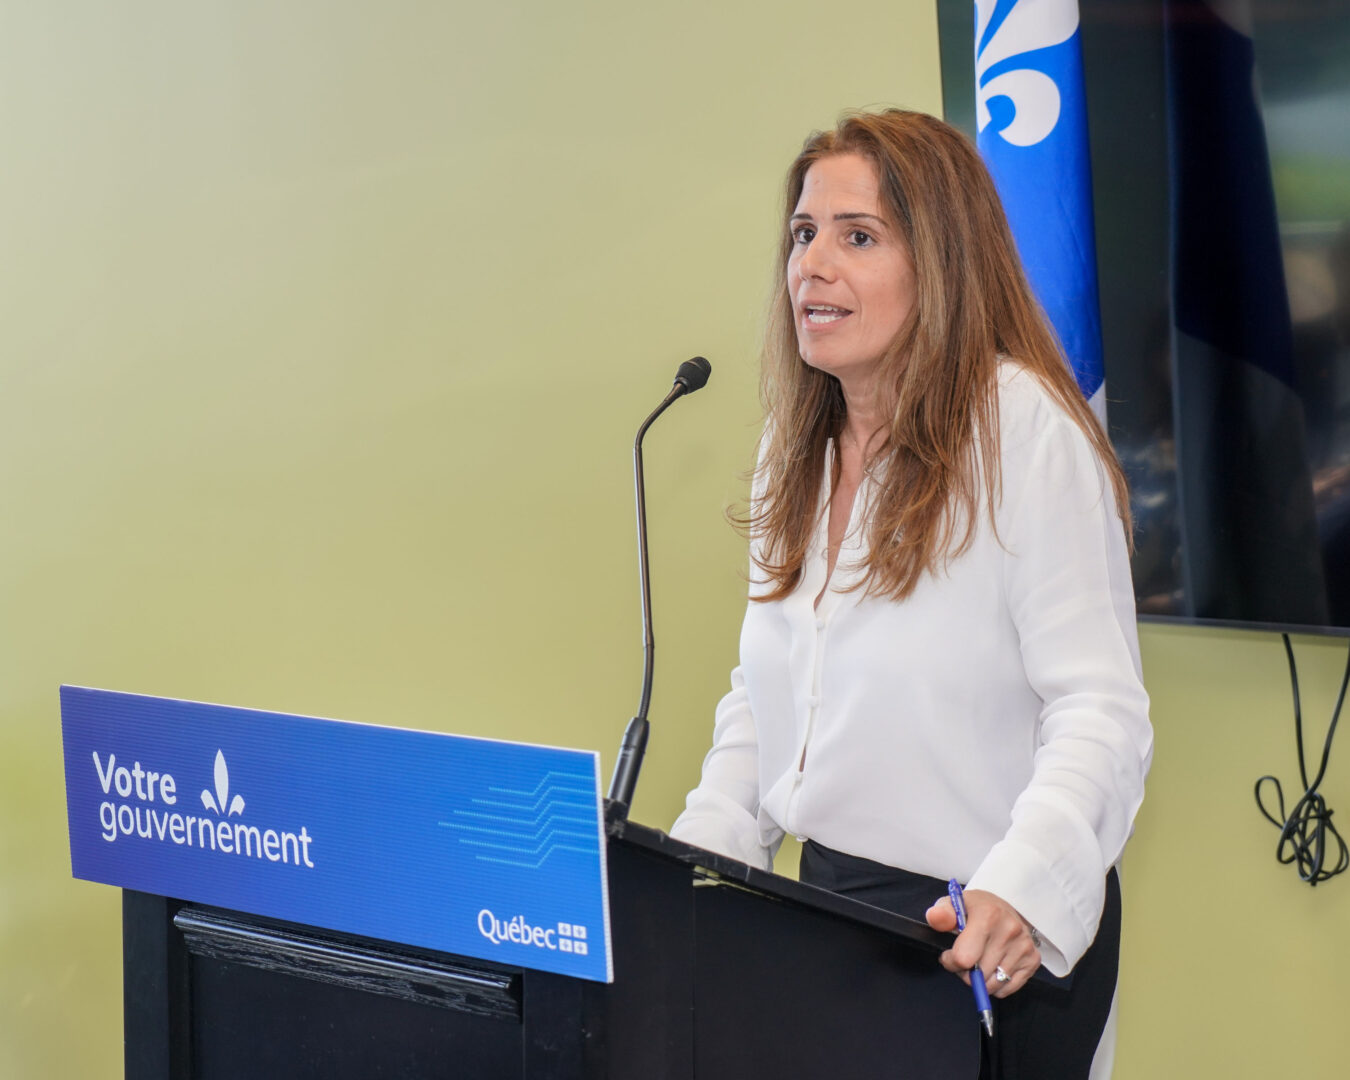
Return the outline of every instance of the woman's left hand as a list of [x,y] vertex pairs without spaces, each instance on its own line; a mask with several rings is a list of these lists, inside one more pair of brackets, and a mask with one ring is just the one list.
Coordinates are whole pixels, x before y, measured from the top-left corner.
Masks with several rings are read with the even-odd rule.
[[[969,984],[969,972],[977,967],[982,971],[991,997],[1005,998],[1019,990],[1041,965],[1040,952],[1033,940],[1030,926],[1011,905],[994,894],[979,889],[964,892],[966,912],[966,929],[957,936],[952,948],[941,954],[940,961],[944,968],[959,975]],[[956,918],[950,899],[944,896],[926,911],[927,922],[936,930],[950,932],[956,930]],[[1000,969],[1008,978],[1002,982],[996,977]]]

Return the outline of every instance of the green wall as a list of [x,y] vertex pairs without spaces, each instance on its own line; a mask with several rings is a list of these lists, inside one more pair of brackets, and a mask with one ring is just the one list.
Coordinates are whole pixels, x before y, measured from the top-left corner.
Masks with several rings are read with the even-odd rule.
[[[667,825],[695,777],[738,637],[744,549],[720,515],[740,495],[757,422],[754,357],[776,234],[780,174],[805,134],[851,104],[896,103],[940,111],[934,11],[922,0],[730,6],[699,0],[667,9],[632,3],[427,3],[0,0],[0,245],[0,1077],[120,1076],[119,909],[114,891],[68,878],[56,686],[73,683],[602,750],[605,773],[638,693],[640,662],[629,466],[632,433],[683,358],[703,352],[716,367],[710,388],[666,417],[647,442],[658,653],[653,740],[634,816]],[[1128,928],[1119,1077],[1171,1076],[1219,1057],[1233,1075],[1284,1074],[1292,1046],[1305,1076],[1332,1075],[1332,954],[1350,959],[1345,883],[1309,891],[1270,858],[1274,834],[1249,803],[1250,780],[1265,770],[1292,776],[1282,658],[1272,638],[1149,629],[1144,650],[1159,732],[1154,784],[1127,868]],[[1335,648],[1308,645],[1319,689],[1334,681]],[[1341,759],[1326,787],[1350,800]],[[1198,991],[1218,971],[1226,1002]],[[1178,900],[1181,885],[1199,879],[1201,902]]]
[[845,1],[823,22],[814,4],[450,3],[0,0],[0,241],[0,800],[0,1076],[117,1076],[120,1072],[119,910],[115,892],[68,878],[56,687],[73,683],[602,750],[604,774],[638,697],[641,667],[630,469],[631,437],[685,358],[702,352],[716,365],[709,388],[670,414],[647,440],[658,651],[651,752],[634,814],[667,824],[693,781],[738,638],[744,550],[721,513],[741,492],[756,433],[756,341],[779,224],[778,182],[805,134],[845,106],[885,101],[939,109],[934,16],[927,6]]
[[[1313,888],[1299,881],[1294,869],[1276,862],[1278,830],[1261,816],[1253,799],[1253,784],[1263,774],[1277,775],[1290,805],[1299,795],[1288,668],[1277,634],[1148,626],[1142,628],[1142,655],[1155,733],[1155,757],[1146,800],[1123,868],[1125,920],[1121,994],[1121,1038],[1116,1074],[1119,1080],[1185,1076],[1239,1078],[1307,1077],[1329,1080],[1346,1076],[1344,975],[1350,963],[1350,873]],[[1295,637],[1308,756],[1315,769],[1346,660],[1345,641]],[[1350,747],[1343,724],[1322,789],[1338,819],[1350,815]]]

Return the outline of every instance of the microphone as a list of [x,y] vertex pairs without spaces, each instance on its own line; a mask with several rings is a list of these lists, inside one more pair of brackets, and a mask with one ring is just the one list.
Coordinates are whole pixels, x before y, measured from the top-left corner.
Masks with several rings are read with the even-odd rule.
[[678,369],[674,382],[685,387],[685,393],[692,393],[702,388],[707,383],[711,370],[711,364],[700,355],[682,363]]
[[644,670],[640,700],[637,712],[627,725],[612,777],[608,797],[612,811],[618,819],[626,818],[633,796],[649,733],[648,712],[651,694],[654,662],[654,645],[650,604],[650,588],[642,449],[642,440],[649,427],[678,398],[701,389],[706,384],[711,372],[711,364],[704,357],[694,357],[680,365],[669,393],[638,429],[634,444],[634,468],[641,602],[644,637]]

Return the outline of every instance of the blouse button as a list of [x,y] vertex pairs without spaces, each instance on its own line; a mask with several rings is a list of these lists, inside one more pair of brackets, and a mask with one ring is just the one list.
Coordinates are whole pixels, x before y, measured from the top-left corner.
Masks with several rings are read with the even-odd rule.
[[821,702],[819,696],[813,695],[809,695],[806,699],[806,703],[810,709],[814,709],[818,708]]
[[821,630],[823,631],[826,627],[826,620],[823,618],[817,618],[815,624],[817,630]]

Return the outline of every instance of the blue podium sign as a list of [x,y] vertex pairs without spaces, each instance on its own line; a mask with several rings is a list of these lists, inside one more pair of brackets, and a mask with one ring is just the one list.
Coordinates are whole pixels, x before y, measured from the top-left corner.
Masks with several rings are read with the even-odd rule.
[[72,871],[78,878],[342,931],[598,981],[613,981],[598,754],[376,726],[66,686],[60,692]]

